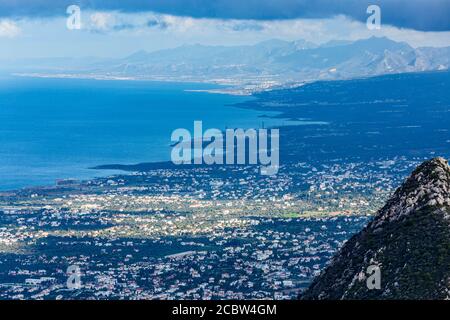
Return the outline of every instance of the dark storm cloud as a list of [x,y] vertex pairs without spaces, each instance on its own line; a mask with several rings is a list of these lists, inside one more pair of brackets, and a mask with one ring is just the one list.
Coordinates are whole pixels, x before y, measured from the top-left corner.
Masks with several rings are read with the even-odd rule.
[[308,18],[326,18],[341,14],[360,21],[365,21],[367,17],[366,9],[371,3],[381,6],[383,23],[401,27],[425,31],[450,31],[450,0],[19,0],[0,0],[0,16],[18,17],[23,16],[39,17],[64,14],[68,5],[77,4],[83,9],[108,10],[119,10],[123,12],[134,12],[153,11],[175,15],[202,18],[242,19],[270,20],[279,19]]

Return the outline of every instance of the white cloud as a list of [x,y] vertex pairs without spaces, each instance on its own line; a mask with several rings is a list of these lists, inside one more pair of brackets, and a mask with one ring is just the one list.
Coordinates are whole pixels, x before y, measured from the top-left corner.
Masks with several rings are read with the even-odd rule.
[[96,29],[104,31],[105,30],[109,29],[115,22],[114,16],[110,13],[98,12],[96,12],[90,15],[90,22],[93,28]]
[[221,45],[249,45],[270,39],[281,39],[289,41],[302,39],[319,44],[332,40],[354,40],[377,36],[386,36],[397,41],[405,41],[414,46],[450,46],[450,32],[423,32],[392,27],[382,24],[381,30],[368,30],[366,23],[356,22],[342,16],[326,19],[259,20],[201,19],[168,15],[148,12],[135,14],[118,12],[83,11],[81,15],[81,30],[67,30],[66,25],[66,17],[47,19],[23,19],[13,22],[9,19],[0,19],[0,37],[22,35],[10,40],[5,50],[0,50],[0,58],[20,57],[89,56],[112,57],[123,57],[139,50],[152,51],[176,47],[186,44]]
[[0,37],[4,37],[13,38],[19,35],[21,31],[19,27],[17,26],[15,22],[8,20],[0,20]]
[[365,23],[354,21],[342,15],[327,19],[260,20],[245,20],[197,18],[176,16],[149,12],[136,14],[116,12],[90,12],[88,24],[84,24],[86,30],[105,34],[118,33],[123,33],[128,36],[143,37],[150,37],[165,47],[171,47],[181,44],[197,43],[217,45],[228,45],[251,44],[269,39],[276,38],[286,40],[295,40],[302,39],[319,44],[332,40],[355,40],[367,38],[373,36],[386,36],[397,41],[405,41],[414,46],[450,46],[450,32],[424,32],[383,25],[381,30],[369,30]]

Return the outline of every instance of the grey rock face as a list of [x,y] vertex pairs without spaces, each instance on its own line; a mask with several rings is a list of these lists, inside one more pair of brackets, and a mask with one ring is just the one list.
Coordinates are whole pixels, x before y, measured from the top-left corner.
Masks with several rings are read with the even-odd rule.
[[[302,299],[450,299],[450,167],[445,159],[437,158],[420,165],[365,228],[350,239],[333,259],[329,265],[313,282],[307,291],[300,295]],[[376,266],[380,272],[380,286],[378,290],[369,284],[374,274],[368,272],[370,266]]]

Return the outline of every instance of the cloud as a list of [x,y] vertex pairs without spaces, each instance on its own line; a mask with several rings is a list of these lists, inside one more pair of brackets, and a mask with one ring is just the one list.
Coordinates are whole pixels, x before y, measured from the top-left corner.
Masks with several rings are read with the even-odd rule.
[[246,22],[239,22],[231,25],[231,30],[236,31],[261,31],[265,28],[264,27],[261,23],[252,22],[249,22],[245,21]]
[[166,29],[169,27],[169,23],[161,19],[153,18],[152,18],[148,20],[146,24],[147,27],[152,28]]
[[13,38],[20,34],[21,30],[20,29],[13,21],[5,20],[1,20],[0,23],[0,37],[4,37]]
[[376,4],[382,8],[382,22],[396,27],[414,29],[424,31],[450,31],[450,1],[446,0],[313,0],[129,0],[125,1],[115,0],[34,0],[0,0],[0,15],[11,17],[16,16],[40,17],[44,16],[63,15],[68,5],[77,4],[83,9],[87,9],[105,11],[114,10],[131,13],[151,11],[178,16],[185,16],[197,18],[234,19],[265,20],[278,20],[302,18],[312,19],[329,18],[339,15],[343,15],[358,21],[364,22],[368,17],[366,10],[369,5]]
[[182,20],[192,20],[192,18],[187,18],[151,13],[135,14],[116,12],[118,11],[91,11],[87,10],[82,12],[82,29],[91,32],[101,34],[107,34],[113,32],[128,31],[132,31],[159,30],[166,30],[173,26],[175,23],[179,25],[183,24]]
[[114,25],[114,17],[113,15],[109,13],[100,12],[96,12],[90,15],[90,21],[92,25],[95,29],[102,30],[104,31],[110,28],[113,23]]
[[133,30],[137,28],[137,26],[133,24],[129,23],[122,23],[114,25],[112,29],[115,31]]

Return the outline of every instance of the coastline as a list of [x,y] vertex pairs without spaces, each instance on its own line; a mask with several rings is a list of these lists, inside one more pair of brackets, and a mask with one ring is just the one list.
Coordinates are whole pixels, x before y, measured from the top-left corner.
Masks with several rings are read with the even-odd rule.
[[[264,102],[251,100],[243,103],[231,104],[234,107],[266,112],[277,112],[277,115],[264,115],[260,118],[265,118],[281,120],[286,119],[285,121],[306,121],[311,120],[306,118],[292,117],[290,113],[292,109],[289,104],[280,103],[275,105]],[[165,168],[170,167],[170,161],[157,161],[155,162],[137,162],[129,164],[117,163],[104,163],[84,168],[88,170],[118,170],[122,172],[133,172],[133,171],[146,169],[150,170],[154,168],[162,167]],[[386,75],[369,78],[377,80],[377,79],[385,77],[395,78],[400,77],[405,77],[410,78],[416,75],[409,73],[408,74],[392,75]],[[89,181],[98,178],[103,175],[100,172],[93,174],[93,177],[82,181]],[[445,72],[441,72],[426,72],[416,73],[421,75],[434,74],[442,74]],[[340,80],[339,82],[333,81],[320,81],[323,83],[333,82],[334,83],[344,83],[349,80]],[[257,98],[260,94],[264,95],[266,93],[255,93],[249,96]],[[327,125],[326,121],[321,123],[315,122],[309,123],[313,125],[318,124]],[[29,187],[27,186],[25,188],[37,188],[40,186],[33,186]],[[205,90],[196,90],[193,92],[205,92]],[[213,94],[219,94],[216,92],[206,92]],[[18,189],[9,189],[13,191]],[[183,90],[190,92],[189,88],[188,90]]]
[[259,81],[254,81],[246,80],[246,81],[231,79],[200,79],[193,77],[187,77],[183,79],[179,77],[170,78],[157,76],[149,77],[120,76],[93,74],[47,73],[11,73],[12,76],[20,77],[35,78],[60,79],[75,79],[86,80],[109,81],[139,81],[162,82],[172,83],[193,84],[208,84],[220,86],[224,88],[210,89],[186,89],[185,92],[202,92],[214,94],[222,94],[236,96],[251,96],[254,94],[280,89],[286,89],[299,87],[315,81],[307,81],[283,84],[273,80]]
[[[82,169],[86,172],[92,170],[93,174],[88,176],[84,172],[80,177],[70,172],[66,175],[54,178],[51,182],[23,184],[19,186],[10,188],[6,186],[0,189],[0,194],[6,194],[12,192],[20,192],[24,190],[36,190],[49,188],[49,189],[58,187],[58,181],[62,182],[72,180],[82,184],[90,181],[120,174],[124,172],[130,172],[135,171],[135,168],[145,167],[150,169],[155,167],[164,168],[171,167],[171,161],[161,161],[139,162],[127,161],[129,164],[120,163],[116,164],[109,162],[100,163],[97,165],[87,166]],[[68,77],[62,77],[66,79],[74,80],[78,79],[82,80],[113,81],[128,81],[161,82],[161,81],[142,79],[114,78],[90,78]],[[221,92],[217,92],[218,89],[205,90],[198,89],[200,90],[181,89],[180,92],[202,92],[210,94],[224,94]],[[40,78],[59,79],[59,77],[49,76],[41,74],[39,76],[29,75],[31,74],[23,75],[13,74],[14,77]],[[194,82],[172,81],[167,80],[162,82],[187,85]],[[223,108],[230,106],[239,107],[233,103],[224,103]],[[216,85],[218,83],[205,82],[195,82]],[[226,95],[235,96],[243,96],[241,95],[226,93]],[[112,173],[107,171],[115,171]]]

